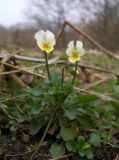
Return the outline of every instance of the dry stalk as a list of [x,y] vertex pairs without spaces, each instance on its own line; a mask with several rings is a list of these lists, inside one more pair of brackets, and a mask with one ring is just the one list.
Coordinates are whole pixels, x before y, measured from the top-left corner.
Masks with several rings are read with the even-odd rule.
[[8,67],[18,70],[20,72],[27,73],[25,74],[30,74],[39,78],[46,78],[46,76],[40,75],[35,73],[22,68],[17,67],[11,64],[0,61],[0,63]]
[[[79,65],[78,63],[78,67],[83,67],[88,69],[95,70],[102,72],[108,73],[112,74],[116,76],[119,76],[119,73],[112,70],[107,69],[99,67],[94,66],[92,65],[88,65],[80,63]],[[69,66],[75,66],[75,64],[73,64],[63,61],[57,61],[58,64],[63,64]]]
[[[0,73],[5,71],[5,67],[2,63],[0,66]],[[3,62],[7,62],[10,58],[10,56],[5,56],[3,60],[1,61]],[[2,78],[1,73],[0,75],[0,81]]]
[[[11,70],[13,71],[8,71],[0,73],[0,75],[8,75],[14,73],[19,73],[21,71],[17,70]],[[24,68],[27,70],[36,69],[40,67],[46,65],[44,64],[46,63],[34,66],[28,68]],[[39,75],[40,75],[40,74],[39,73]],[[42,76],[42,75],[41,74],[41,76]]]
[[[18,55],[8,55],[0,54],[0,59],[3,59],[7,56],[9,56],[11,60],[13,59],[21,61],[35,62],[40,63],[45,63],[45,59],[42,59],[29,57]],[[57,61],[57,59],[58,61],[60,57],[58,56],[54,58],[53,58],[49,60],[48,59],[48,64],[52,64],[52,63]]]
[[77,88],[79,87],[74,87],[74,89],[80,92],[82,92],[87,93],[87,94],[96,96],[102,100],[105,101],[112,101],[118,103],[119,103],[119,101],[114,98],[113,98],[110,96],[100,93],[98,93],[94,91],[90,91],[83,89]]
[[13,79],[15,82],[16,80],[16,84],[17,83],[24,88],[29,88],[29,86],[22,81],[18,76],[12,73],[12,74],[9,75],[9,77]]
[[[37,66],[34,66],[29,68],[21,69],[17,67],[16,68],[13,64],[12,66],[7,63],[6,65],[4,62],[0,61],[0,63],[1,63],[8,66],[9,67],[13,68],[14,69],[18,69],[14,71],[9,71],[0,73],[0,75],[5,75],[13,73],[21,72],[25,72],[29,74],[33,74],[32,75],[44,78],[46,78],[41,75],[38,76],[38,73],[37,75],[32,72],[27,71],[29,72],[26,71],[29,70],[32,68],[37,68]],[[77,65],[79,66],[77,67],[81,67],[93,70],[97,70],[98,71],[112,74],[116,76],[119,76],[119,73],[114,71],[110,69],[103,68],[94,66],[95,65],[88,65],[81,63]],[[73,64],[68,63],[65,61],[55,61],[55,59],[51,59],[53,60],[49,61],[49,64],[55,64],[53,63],[61,64],[69,66],[76,66]],[[39,62],[38,61],[38,60],[42,63],[44,63],[44,59],[43,58],[41,62],[39,59],[35,58],[35,61],[33,59],[32,62]],[[44,65],[46,64],[41,64],[43,65],[38,65],[38,67]],[[29,58],[30,57],[28,57],[27,62]]]
[[82,89],[87,90],[88,90],[98,85],[106,82],[112,78],[113,77],[108,77],[104,78],[92,84],[90,84]]
[[[19,78],[13,73],[9,75],[11,78],[23,87],[29,87],[21,80],[19,79],[21,78]],[[5,58],[1,61],[4,63],[8,62],[11,58],[8,54],[6,57],[7,58]],[[1,64],[1,67],[2,71],[6,70],[5,69],[5,65],[3,64]],[[3,73],[4,73],[5,72],[3,72]],[[0,75],[1,75],[1,74],[0,73]]]

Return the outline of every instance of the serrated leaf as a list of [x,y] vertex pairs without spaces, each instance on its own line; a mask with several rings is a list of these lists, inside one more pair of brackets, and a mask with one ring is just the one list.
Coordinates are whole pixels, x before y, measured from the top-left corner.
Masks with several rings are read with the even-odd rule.
[[95,133],[93,133],[90,135],[90,139],[89,140],[91,144],[95,146],[99,146],[101,142],[101,139],[99,135]]
[[77,119],[79,123],[85,127],[89,128],[93,126],[93,122],[94,122],[89,116],[81,115],[79,115]]
[[65,110],[65,113],[67,117],[71,120],[74,120],[76,118],[77,114],[77,110],[76,109],[73,109],[69,110]]
[[66,142],[66,146],[67,150],[73,152],[77,152],[77,145],[75,141],[71,140],[70,140]]
[[86,153],[87,160],[88,159],[93,159],[93,152],[90,150],[89,149]]
[[41,120],[35,119],[34,118],[31,122],[29,130],[29,132],[32,136],[33,135],[37,134],[40,129],[44,126],[45,122],[45,121],[41,123]]
[[70,128],[66,128],[63,126],[62,125],[60,132],[60,134],[64,141],[71,140],[75,139],[74,138],[73,130]]
[[52,156],[52,158],[57,158],[55,157],[63,156],[65,153],[65,147],[61,144],[57,144],[55,143],[51,145],[50,152]]

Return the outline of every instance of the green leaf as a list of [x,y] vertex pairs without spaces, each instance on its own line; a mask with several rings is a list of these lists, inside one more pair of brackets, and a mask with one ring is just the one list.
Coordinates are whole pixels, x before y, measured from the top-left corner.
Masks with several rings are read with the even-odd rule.
[[104,131],[101,133],[101,140],[103,144],[107,145],[107,144],[113,147],[114,146],[116,146],[118,144],[118,140],[114,137],[113,136],[110,132]]
[[114,86],[114,91],[117,93],[115,94],[119,94],[119,86]]
[[88,149],[92,146],[88,143],[86,141],[83,147],[83,149]]
[[84,137],[79,137],[77,141],[78,147],[79,149],[83,147],[85,144],[85,142]]
[[81,150],[78,150],[78,154],[82,157],[86,156],[85,155],[85,151]]
[[31,94],[35,96],[38,96],[42,95],[42,92],[38,90],[29,88],[24,90],[26,91],[26,92]]
[[67,150],[73,152],[77,152],[77,146],[76,142],[72,140],[68,140],[67,142],[66,140],[66,146]]
[[78,121],[80,125],[85,126],[83,127],[89,128],[93,126],[94,128],[93,124],[94,120],[92,120],[89,116],[83,115],[79,115],[77,118]]
[[57,144],[55,143],[51,145],[50,152],[52,156],[52,158],[57,158],[55,157],[63,156],[65,153],[65,147],[61,144]]
[[101,142],[101,139],[99,135],[95,133],[93,133],[90,135],[90,139],[89,140],[91,144],[95,146],[99,146]]
[[88,158],[88,159],[92,159],[93,158],[93,154],[91,150],[91,144],[88,143],[84,138],[85,137],[79,137],[77,141],[78,148],[78,152],[80,156],[84,157],[84,156]]
[[36,118],[32,120],[30,124],[29,132],[32,136],[33,135],[37,134],[40,129],[44,126],[45,123],[46,122]]
[[50,88],[48,91],[49,94],[52,95],[55,93],[54,89]]
[[87,150],[89,151],[86,151],[86,155],[87,159],[93,159],[93,152],[91,150]]
[[59,80],[59,75],[55,72],[51,72],[50,74],[51,80],[53,83],[60,81]]
[[37,115],[43,110],[40,108],[33,108],[32,110],[32,114]]
[[77,99],[79,103],[88,103],[94,101],[95,101],[99,98],[93,95],[84,95],[82,94],[81,96],[81,94],[77,96]]
[[70,128],[66,128],[63,126],[62,125],[60,132],[60,134],[64,141],[71,140],[75,139],[74,138],[73,130]]
[[69,110],[65,110],[65,113],[67,117],[71,120],[74,120],[76,118],[77,114],[77,109],[71,109]]

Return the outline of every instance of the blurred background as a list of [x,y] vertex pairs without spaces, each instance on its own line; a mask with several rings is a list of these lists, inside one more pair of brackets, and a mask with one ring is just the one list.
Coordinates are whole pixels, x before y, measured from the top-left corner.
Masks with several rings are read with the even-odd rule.
[[[36,31],[40,29],[48,29],[56,34],[62,25],[64,21],[68,21],[74,24],[87,34],[91,36],[105,47],[110,50],[114,52],[119,52],[119,0],[3,0],[5,1],[0,0],[0,48],[4,47],[8,45],[17,45],[26,48],[32,48],[36,47],[35,41],[33,36]],[[61,39],[58,45],[59,48],[64,48],[66,42],[67,43],[73,39],[81,39],[81,37],[73,30],[68,27],[66,27]],[[91,47],[88,43],[86,47]]]

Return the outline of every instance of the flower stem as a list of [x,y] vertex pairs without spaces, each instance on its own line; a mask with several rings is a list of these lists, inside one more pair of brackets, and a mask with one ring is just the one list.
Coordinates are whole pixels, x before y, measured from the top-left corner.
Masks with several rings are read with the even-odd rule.
[[74,84],[76,76],[76,73],[78,65],[78,61],[76,61],[75,70],[72,82],[72,86]]
[[64,71],[65,67],[63,65],[62,72],[62,85],[64,82]]
[[46,67],[49,80],[51,79],[50,76],[49,68],[48,61],[47,53],[45,51],[45,57],[46,63]]

